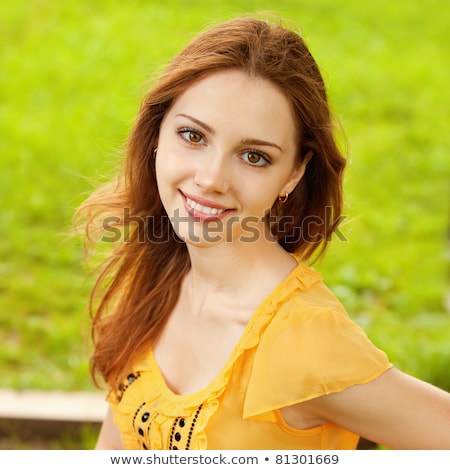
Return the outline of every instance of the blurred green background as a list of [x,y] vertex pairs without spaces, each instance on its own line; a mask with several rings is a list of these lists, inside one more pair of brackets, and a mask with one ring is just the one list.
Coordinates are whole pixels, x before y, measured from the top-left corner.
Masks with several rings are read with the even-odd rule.
[[346,182],[346,224],[340,228],[347,241],[335,238],[324,260],[316,267],[356,321],[362,325],[373,340],[401,369],[450,390],[450,321],[447,278],[448,250],[449,57],[450,3],[446,0],[386,0],[362,2],[358,0],[197,1],[39,0],[0,3],[0,371],[0,388],[31,389],[93,390],[88,371],[89,338],[86,306],[92,280],[84,267],[81,241],[66,237],[74,210],[93,187],[89,180],[98,181],[113,170],[148,82],[194,34],[210,25],[239,14],[269,10],[298,24],[324,74],[332,105],[345,130],[350,151]]

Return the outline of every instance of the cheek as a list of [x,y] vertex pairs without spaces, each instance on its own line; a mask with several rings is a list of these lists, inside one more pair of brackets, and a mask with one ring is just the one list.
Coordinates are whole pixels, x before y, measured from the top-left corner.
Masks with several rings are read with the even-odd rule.
[[259,217],[261,217],[272,207],[278,196],[277,190],[270,185],[257,185],[247,184],[244,193],[242,193],[242,199],[247,201],[247,208],[248,212],[252,212]]
[[156,161],[155,163],[156,183],[157,183],[158,191],[161,193],[164,189],[165,184],[164,169],[160,162],[160,157],[158,156]]
[[156,170],[156,182],[158,191],[163,204],[167,211],[168,207],[165,207],[169,201],[170,193],[173,192],[174,178],[175,173],[171,170],[167,160],[162,158],[162,155],[158,155],[155,168]]
[[182,149],[176,141],[169,141],[160,142],[158,148],[158,153],[156,161],[156,167],[164,177],[176,178],[179,174],[184,174],[189,169],[190,165],[189,153],[186,153],[186,150]]
[[157,181],[161,183],[161,189],[165,189],[163,187],[164,184],[169,184],[176,179],[181,173],[182,167],[175,157],[173,153],[158,150],[158,155],[156,161],[156,175]]

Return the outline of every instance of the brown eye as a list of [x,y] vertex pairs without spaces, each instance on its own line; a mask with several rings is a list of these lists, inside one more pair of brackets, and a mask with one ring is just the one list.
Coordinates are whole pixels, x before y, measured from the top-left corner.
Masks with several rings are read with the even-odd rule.
[[188,137],[190,141],[194,143],[198,143],[201,142],[202,138],[202,136],[198,133],[194,131],[190,131]]
[[251,166],[258,167],[264,167],[270,164],[270,160],[268,156],[261,152],[257,151],[247,150],[240,155],[240,158],[246,163]]
[[187,144],[191,144],[194,145],[201,144],[199,145],[205,144],[205,140],[203,134],[191,128],[182,128],[177,131],[178,133]]
[[259,154],[252,152],[248,152],[248,154],[247,158],[249,162],[253,164],[257,164],[260,160],[262,158]]

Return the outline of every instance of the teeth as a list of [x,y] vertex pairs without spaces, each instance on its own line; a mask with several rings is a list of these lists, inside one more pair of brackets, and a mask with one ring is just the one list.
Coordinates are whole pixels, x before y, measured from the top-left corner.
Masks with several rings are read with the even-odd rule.
[[226,211],[224,210],[208,206],[204,206],[186,197],[186,201],[188,205],[188,206],[197,211],[200,212],[207,214],[217,215],[221,214]]

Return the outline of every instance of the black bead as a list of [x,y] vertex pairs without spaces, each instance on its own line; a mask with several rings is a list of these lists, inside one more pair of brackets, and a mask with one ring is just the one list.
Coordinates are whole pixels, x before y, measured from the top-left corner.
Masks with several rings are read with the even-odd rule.
[[150,417],[150,413],[147,412],[143,414],[142,419],[141,417],[142,422],[146,422],[149,418]]
[[181,439],[181,434],[177,432],[174,437],[177,442],[179,442]]
[[179,422],[179,426],[183,428],[185,425],[185,419],[181,418]]

